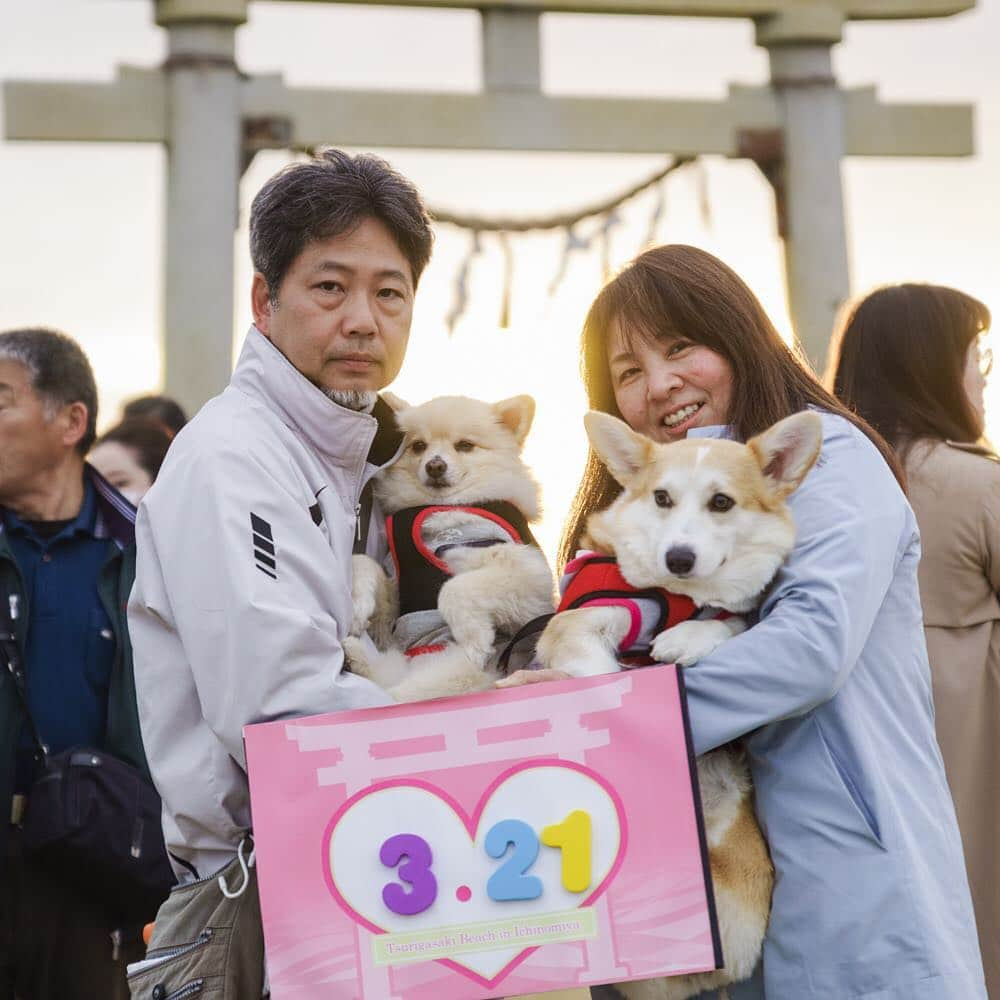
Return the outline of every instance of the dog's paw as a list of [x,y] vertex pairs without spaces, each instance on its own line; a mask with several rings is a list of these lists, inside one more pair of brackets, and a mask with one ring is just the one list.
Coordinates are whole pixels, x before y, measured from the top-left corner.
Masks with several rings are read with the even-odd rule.
[[343,637],[342,646],[346,662],[352,672],[360,676],[372,679],[369,661],[363,640],[353,635]]
[[380,566],[370,557],[363,555],[353,555],[352,560],[352,619],[349,631],[350,636],[360,636],[367,630],[377,607],[379,594],[384,574]]
[[449,628],[456,644],[475,665],[481,669],[486,665],[492,653],[496,639],[496,632],[487,609],[471,606],[462,585],[467,581],[463,575],[451,579],[444,584],[438,596],[438,609]]
[[675,663],[681,666],[687,666],[710,654],[715,648],[732,635],[732,630],[722,621],[714,620],[684,622],[660,633],[653,642],[651,652],[654,659],[664,663]]

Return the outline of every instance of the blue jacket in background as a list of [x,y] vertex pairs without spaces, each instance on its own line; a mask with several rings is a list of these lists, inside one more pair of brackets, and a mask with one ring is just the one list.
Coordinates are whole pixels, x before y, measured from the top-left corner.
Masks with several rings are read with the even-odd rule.
[[[756,810],[777,870],[772,913],[764,950],[762,978],[730,989],[732,1000],[837,1000],[986,1000],[986,993],[959,833],[935,735],[931,688],[917,581],[920,539],[912,510],[882,457],[866,436],[844,419],[825,412],[821,459],[789,501],[798,531],[795,549],[765,597],[757,624],[684,672],[695,750],[699,754],[745,734],[756,791]],[[726,427],[693,430],[688,436],[725,437]]]
[[[139,729],[131,651],[125,613],[125,606],[135,577],[134,508],[88,464],[83,471],[96,492],[97,518],[95,533],[106,540],[106,557],[97,579],[99,597],[111,623],[115,647],[106,707],[105,737],[101,744],[107,750],[138,769],[148,778],[148,768]],[[0,806],[9,811],[13,789],[16,745],[26,718],[6,666],[0,666]],[[0,599],[7,608],[16,607],[19,614],[12,624],[23,656],[31,615],[23,580],[0,518]],[[0,823],[0,881],[4,876],[8,823],[5,818]]]

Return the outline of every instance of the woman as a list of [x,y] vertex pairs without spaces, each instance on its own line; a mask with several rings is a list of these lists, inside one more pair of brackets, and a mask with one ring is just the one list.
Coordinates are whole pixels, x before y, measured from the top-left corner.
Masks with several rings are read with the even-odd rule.
[[133,504],[137,505],[155,480],[171,442],[171,436],[159,423],[145,419],[134,418],[122,421],[99,437],[88,455],[88,462],[113,486]]
[[874,425],[904,459],[910,499],[920,527],[922,544],[919,580],[936,710],[936,729],[961,829],[989,994],[1000,998],[1000,856],[996,850],[1000,826],[1000,799],[997,795],[997,729],[1000,722],[1000,463],[996,455],[984,442],[983,388],[992,358],[981,339],[991,322],[986,305],[956,290],[932,285],[905,284],[875,291],[853,308],[833,355],[834,391],[839,399]]
[[[729,988],[732,1000],[763,996],[771,1000],[866,998],[873,1000],[966,1000],[986,997],[957,826],[936,742],[917,585],[918,540],[916,524],[894,473],[895,462],[882,440],[825,391],[784,344],[751,291],[731,270],[709,254],[685,246],[666,246],[643,253],[601,292],[589,312],[583,335],[583,369],[591,406],[623,417],[632,428],[664,443],[688,436],[748,438],[783,417],[812,405],[823,415],[824,443],[818,464],[790,499],[799,535],[794,551],[764,598],[757,624],[684,672],[696,753],[743,737],[753,770],[757,813],[775,862],[776,882],[762,966],[751,981]],[[563,555],[573,552],[587,514],[607,503],[616,489],[592,455],[579,490],[563,546]]]

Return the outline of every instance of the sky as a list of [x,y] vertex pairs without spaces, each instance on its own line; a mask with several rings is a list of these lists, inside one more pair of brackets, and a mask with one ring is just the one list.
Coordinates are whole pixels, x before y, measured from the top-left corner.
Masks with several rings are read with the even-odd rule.
[[[0,140],[0,326],[49,325],[76,336],[92,360],[101,393],[100,427],[113,424],[123,399],[159,388],[164,215],[164,151],[140,144],[13,143]],[[853,294],[887,282],[914,280],[954,285],[1000,308],[1000,0],[980,0],[976,11],[944,20],[850,24],[834,54],[835,74],[843,87],[875,85],[883,102],[968,102],[975,107],[976,156],[964,159],[847,159],[843,169]],[[551,555],[587,451],[580,418],[586,407],[577,372],[577,345],[582,317],[603,279],[598,252],[576,254],[555,294],[548,294],[563,244],[560,235],[533,235],[515,240],[510,327],[499,329],[503,255],[489,238],[471,273],[469,309],[450,337],[445,325],[469,236],[441,225],[434,258],[420,285],[408,358],[393,390],[413,402],[454,391],[491,400],[529,391],[539,406],[525,454],[543,484],[546,512],[538,537]],[[480,87],[479,19],[475,12],[360,7],[338,4],[253,2],[249,21],[237,33],[237,62],[246,73],[281,73],[292,86],[470,91]],[[724,99],[729,84],[764,84],[768,76],[766,51],[755,46],[750,21],[547,14],[542,18],[543,90],[557,94]],[[603,200],[653,172],[668,156],[432,152],[376,149],[416,183],[432,208],[509,215],[557,214]],[[0,0],[0,79],[111,81],[117,64],[155,66],[165,58],[166,39],[147,0]],[[771,190],[752,163],[711,157],[669,179],[657,242],[692,242],[720,256],[750,283],[784,335],[790,332]],[[258,155],[242,179],[236,252],[234,351],[250,321],[246,215],[253,194],[291,155],[276,151]],[[625,206],[612,242],[610,264],[618,268],[643,248],[655,199],[650,193]],[[987,422],[1000,437],[1000,394],[987,390]]]

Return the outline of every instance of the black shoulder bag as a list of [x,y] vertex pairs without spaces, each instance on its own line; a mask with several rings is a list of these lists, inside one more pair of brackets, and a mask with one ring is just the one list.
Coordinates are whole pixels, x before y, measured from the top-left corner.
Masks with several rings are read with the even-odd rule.
[[76,746],[53,756],[41,741],[27,704],[18,643],[10,622],[0,622],[0,652],[25,715],[33,742],[38,772],[29,794],[22,832],[23,850],[95,901],[103,901],[111,917],[124,923],[151,921],[175,880],[166,852],[161,827],[161,801],[154,787],[138,770],[105,751]]

